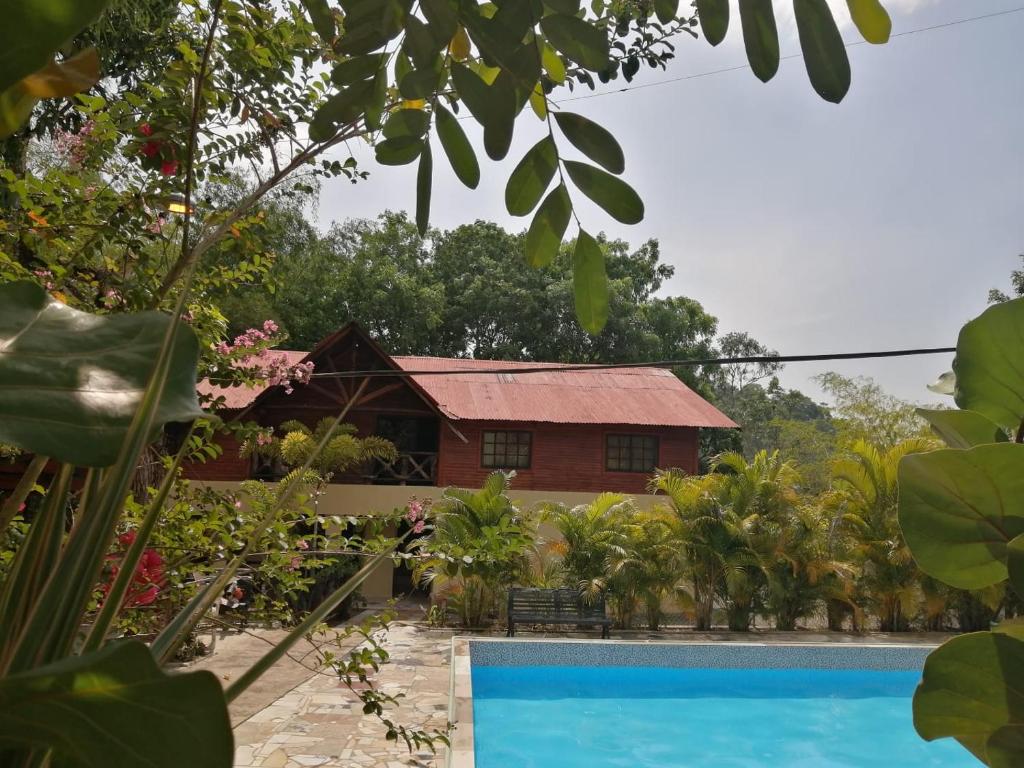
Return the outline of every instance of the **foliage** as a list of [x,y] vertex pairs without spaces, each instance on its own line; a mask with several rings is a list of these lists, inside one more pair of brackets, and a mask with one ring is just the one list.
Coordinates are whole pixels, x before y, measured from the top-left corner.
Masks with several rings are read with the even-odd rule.
[[915,405],[901,400],[884,392],[880,385],[868,377],[849,378],[833,372],[829,372],[815,377],[819,385],[833,400],[831,411],[838,433],[839,444],[851,445],[858,440],[874,443],[885,450],[903,441],[924,437],[929,434],[926,425],[917,414]]
[[350,424],[338,424],[335,419],[325,417],[312,429],[298,421],[286,421],[275,430],[259,431],[242,445],[242,456],[254,455],[279,460],[287,467],[312,466],[322,481],[328,481],[334,473],[342,473],[375,458],[391,464],[397,457],[397,449],[390,441],[376,436],[356,437],[357,428]]
[[[1013,297],[1024,297],[1024,268],[1012,271],[1010,280],[1012,293],[1009,295],[1000,289],[990,289],[988,297],[989,303],[997,303],[1009,301]],[[1024,262],[1024,254],[1019,255],[1023,264]]]
[[[1024,391],[1017,366],[1024,323],[1024,298],[994,305],[961,329],[954,363],[956,402],[973,424],[987,420],[987,429],[964,431],[936,430],[952,447],[930,453],[906,456],[899,465],[899,517],[912,554],[924,571],[953,587],[978,589],[1007,584],[1019,597],[1024,595],[1024,519],[1014,501],[1020,496],[1024,448],[1020,443],[1024,421]],[[1004,620],[990,632],[975,632],[951,640],[929,655],[914,702],[915,725],[924,739],[954,737],[986,765],[1003,767],[1021,763],[1024,751],[1019,735],[1024,716],[1019,677],[1024,651],[1024,635],[1017,620]],[[1016,437],[1016,442],[998,441],[1000,426]]]
[[476,492],[453,488],[445,489],[442,499],[433,507],[436,516],[432,532],[414,543],[420,559],[414,572],[417,579],[433,586],[436,594],[444,595],[454,606],[464,627],[485,627],[500,606],[506,588],[522,579],[528,568],[528,556],[534,540],[531,529],[507,494],[514,473],[492,472],[482,488]]

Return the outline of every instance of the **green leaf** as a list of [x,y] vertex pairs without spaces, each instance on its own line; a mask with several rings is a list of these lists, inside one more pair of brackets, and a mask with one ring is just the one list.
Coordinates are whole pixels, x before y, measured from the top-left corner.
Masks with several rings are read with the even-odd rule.
[[16,132],[28,119],[34,107],[41,99],[71,96],[89,90],[99,79],[99,59],[95,48],[89,47],[60,62],[53,61],[42,69],[27,76],[0,94],[0,138],[5,138]]
[[146,646],[138,641],[119,642],[94,653],[66,658],[58,662],[0,680],[0,744],[53,749],[56,764],[78,768],[230,768],[233,760],[233,740],[226,702],[216,675],[203,671],[167,675],[158,668]]
[[543,68],[549,78],[556,84],[564,84],[566,77],[566,68],[564,63],[559,55],[551,45],[545,42],[542,49],[541,60]]
[[373,77],[382,66],[383,62],[383,54],[372,54],[353,57],[336,65],[331,72],[331,79],[334,84],[340,86],[350,85],[358,81]]
[[492,160],[499,161],[507,155],[512,141],[517,112],[516,91],[510,80],[510,76],[503,69],[488,89],[490,103],[488,117],[488,121],[484,126],[484,145],[486,153]]
[[559,184],[544,200],[534,216],[525,239],[525,251],[528,264],[535,269],[549,265],[557,254],[569,222],[571,211],[571,203],[564,184]]
[[585,69],[598,72],[607,68],[609,61],[609,43],[605,32],[594,25],[575,16],[562,14],[552,14],[541,19],[540,26],[547,39],[554,48]]
[[705,37],[711,45],[716,46],[724,40],[728,29],[729,21],[729,0],[694,0],[694,4],[697,10],[699,23],[704,32]]
[[375,97],[374,80],[362,80],[349,87],[333,95],[318,108],[310,124],[310,137],[315,141],[325,141],[335,134],[337,126],[354,122],[362,116],[373,102]]
[[445,42],[450,41],[455,34],[458,27],[458,18],[456,9],[449,0],[420,0],[420,7],[430,24],[431,30],[435,37]]
[[411,72],[401,79],[399,86],[399,91],[403,98],[411,100],[428,99],[433,96],[441,84],[441,73],[434,69],[421,69]]
[[573,259],[573,279],[575,308],[577,317],[583,329],[592,335],[600,333],[608,319],[608,283],[606,274],[604,253],[594,238],[581,229],[577,238]]
[[794,9],[805,66],[813,87],[822,98],[833,103],[839,103],[848,91],[851,79],[850,67],[845,46],[826,0],[794,0]]
[[[171,318],[159,312],[98,316],[75,310],[57,302],[40,287],[27,281],[0,285],[0,442],[81,466],[107,466],[114,462],[142,397]],[[191,421],[204,415],[198,404],[195,387],[199,343],[188,326],[179,329],[169,375],[157,411],[155,425]]]
[[847,0],[851,18],[866,41],[875,44],[883,44],[889,41],[892,24],[888,13],[878,0]]
[[959,335],[953,367],[956,377],[955,402],[962,408],[979,412],[998,424],[1011,429],[1017,429],[1024,419],[1024,302],[1024,298],[991,306],[978,317],[964,325]]
[[430,68],[434,60],[449,38],[435,37],[431,28],[415,16],[411,15],[406,18],[405,25],[405,37],[403,43],[403,48],[408,54],[417,68],[423,69]]
[[[1006,726],[1020,727],[1024,722],[1024,642],[1009,635],[1000,633],[976,632],[953,638],[931,653],[926,660],[922,680],[913,699],[914,724],[919,734],[928,741],[946,737],[955,738],[982,761],[986,763],[987,744],[991,737]],[[1015,762],[1002,765],[1020,765],[1024,753],[1017,752]],[[1006,743],[1003,737],[996,741],[997,750]]]
[[432,159],[429,138],[424,140],[417,172],[416,224],[421,236],[425,236],[429,225],[432,179]]
[[624,155],[616,139],[605,129],[596,123],[578,114],[565,112],[552,112],[553,116],[559,127],[572,144],[589,158],[613,174],[621,174],[625,167]]
[[423,147],[423,142],[421,138],[410,136],[399,136],[394,138],[386,139],[376,144],[375,149],[376,161],[383,165],[406,165],[414,161],[419,155]]
[[306,8],[315,29],[322,39],[328,43],[332,42],[336,34],[335,20],[330,8],[326,0],[302,0],[302,4]]
[[399,109],[391,112],[383,128],[383,135],[387,138],[394,138],[400,136],[422,137],[428,128],[429,122],[429,115],[426,111],[417,109]]
[[1011,540],[1007,546],[1007,560],[1008,578],[1013,589],[1020,598],[1024,598],[1024,535],[1019,535]]
[[405,19],[411,8],[412,0],[347,0],[341,4],[345,12],[344,27],[345,32],[338,41],[336,47],[337,52],[350,55],[370,53],[382,47],[402,31]]
[[509,213],[516,216],[523,216],[528,214],[535,208],[554,176],[558,163],[555,144],[547,134],[525,154],[510,176],[505,191],[505,204]]
[[673,21],[678,13],[679,0],[654,0],[654,7],[655,13],[659,21],[663,24],[668,24]]
[[627,224],[635,224],[641,221],[644,215],[644,206],[642,201],[634,190],[620,179],[596,167],[574,161],[565,161],[564,165],[571,179],[587,197],[597,204],[618,221]]
[[963,589],[979,589],[1007,579],[1006,544],[1024,532],[1024,506],[1019,502],[1024,496],[1024,444],[999,443],[979,446],[966,450],[947,449],[905,456],[898,467],[899,520],[905,538],[918,565],[923,571],[952,586]]
[[739,0],[739,5],[744,42],[748,60],[755,75],[763,82],[769,81],[777,72],[780,59],[779,42],[772,0]]
[[991,734],[986,742],[986,754],[988,765],[992,768],[1018,768],[1024,760],[1024,724],[1015,723],[998,729]]
[[444,107],[439,104],[435,108],[435,118],[437,134],[454,172],[461,182],[471,189],[475,189],[479,183],[480,177],[480,168],[473,149],[457,119]]
[[544,6],[556,13],[571,15],[575,15],[579,12],[581,4],[581,0],[544,0]]
[[951,448],[967,449],[978,445],[999,442],[1006,442],[1008,438],[1005,432],[993,422],[982,415],[973,411],[919,408],[914,411],[929,423],[935,433]]
[[98,18],[110,0],[33,0],[29,2],[4,3],[4,23],[0,27],[0,92],[5,91],[22,79],[48,66],[57,51],[82,30]]

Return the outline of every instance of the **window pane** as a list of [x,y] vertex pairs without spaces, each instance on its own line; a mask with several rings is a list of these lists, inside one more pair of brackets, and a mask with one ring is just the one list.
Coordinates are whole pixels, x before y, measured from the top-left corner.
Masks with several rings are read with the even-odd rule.
[[643,435],[608,435],[606,439],[606,470],[613,471],[649,472],[654,470],[657,464],[658,442],[656,437]]
[[530,452],[531,436],[529,432],[513,431],[492,431],[483,433],[482,450],[482,466],[490,468],[528,468],[530,464]]

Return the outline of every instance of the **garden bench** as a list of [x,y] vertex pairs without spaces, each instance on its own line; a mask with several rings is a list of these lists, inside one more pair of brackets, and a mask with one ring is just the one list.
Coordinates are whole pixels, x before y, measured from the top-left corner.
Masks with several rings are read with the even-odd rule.
[[576,590],[570,589],[511,588],[508,593],[507,628],[507,636],[515,636],[516,623],[569,625],[584,626],[602,626],[602,638],[608,638],[612,620],[605,616],[605,599],[603,593],[586,599]]

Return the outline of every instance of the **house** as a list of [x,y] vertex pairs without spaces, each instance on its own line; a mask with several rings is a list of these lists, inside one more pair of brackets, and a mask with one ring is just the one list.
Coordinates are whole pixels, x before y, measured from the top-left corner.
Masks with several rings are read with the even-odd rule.
[[[200,393],[223,397],[222,418],[257,422],[271,428],[294,419],[311,426],[349,406],[346,418],[363,436],[375,434],[393,441],[400,457],[390,465],[379,462],[334,476],[317,501],[320,515],[364,515],[405,506],[412,496],[437,498],[446,486],[479,487],[495,469],[514,470],[513,498],[525,508],[543,500],[574,505],[591,501],[597,492],[616,491],[633,494],[641,507],[655,503],[655,497],[646,495],[648,482],[655,468],[679,468],[691,473],[697,472],[700,428],[733,428],[737,425],[666,370],[654,368],[558,370],[559,364],[550,364],[389,355],[357,325],[351,323],[325,339],[312,352],[284,352],[290,363],[314,362],[316,374],[334,373],[338,376],[317,376],[288,395],[282,386],[262,388],[220,388],[207,381],[199,383]],[[214,487],[229,489],[249,478],[278,479],[287,470],[266,459],[241,457],[238,443],[222,437],[223,454],[215,460],[185,466],[185,476]],[[369,600],[385,599],[411,589],[409,572],[385,562],[360,588]]]
[[[655,368],[558,370],[559,364],[389,355],[353,323],[322,341],[312,352],[285,352],[291,363],[313,361],[317,374],[340,373],[344,377],[316,378],[287,395],[283,387],[223,389],[202,381],[200,392],[224,396],[223,418],[249,420],[273,428],[292,418],[310,425],[352,403],[346,418],[363,435],[375,434],[392,440],[400,451],[399,460],[389,465],[377,464],[333,479],[340,484],[478,487],[494,469],[515,469],[517,491],[645,493],[651,475],[656,468],[679,468],[694,474],[698,469],[699,428],[731,428],[737,425],[666,370]],[[226,443],[220,459],[190,467],[187,474],[196,479],[238,482],[252,477],[274,478],[282,470],[240,456],[237,444]],[[368,373],[405,370],[408,376],[373,376]]]

